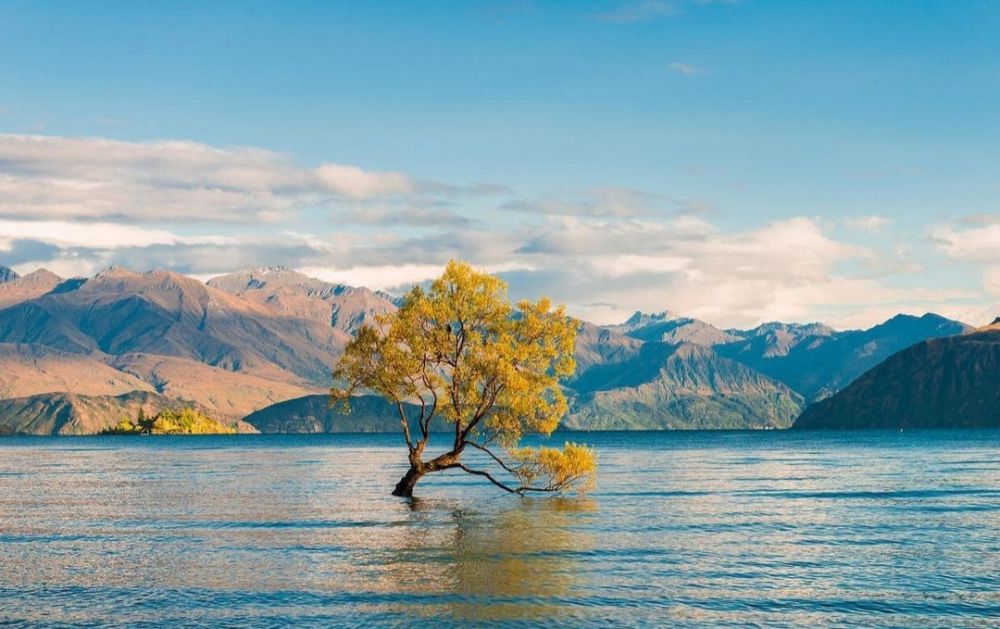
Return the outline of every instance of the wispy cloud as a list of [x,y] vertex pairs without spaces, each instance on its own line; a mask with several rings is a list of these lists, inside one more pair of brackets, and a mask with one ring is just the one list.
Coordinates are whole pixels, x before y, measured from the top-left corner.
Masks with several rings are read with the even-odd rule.
[[685,76],[693,76],[707,73],[705,69],[688,63],[677,61],[669,63],[668,68],[671,72]]
[[[869,323],[889,310],[955,308],[965,300],[982,308],[1000,280],[1000,222],[990,215],[966,218],[927,233],[938,251],[981,276],[981,287],[901,288],[896,278],[921,270],[877,243],[859,247],[854,230],[876,231],[890,224],[882,215],[859,216],[837,221],[798,217],[738,228],[714,214],[708,201],[618,186],[595,186],[584,190],[517,197],[508,186],[488,183],[459,184],[416,179],[404,173],[331,163],[304,168],[283,155],[253,147],[221,148],[194,142],[126,142],[102,139],[0,136],[0,261],[25,272],[42,265],[64,276],[88,274],[114,263],[139,269],[166,268],[200,277],[263,264],[283,264],[335,280],[387,289],[434,277],[449,258],[461,258],[507,277],[514,297],[546,295],[569,305],[571,313],[610,322],[632,310],[671,309],[723,325],[742,326],[773,319]],[[330,219],[309,228],[293,217],[302,209],[319,210]],[[272,220],[266,227],[233,224]],[[475,212],[486,207],[505,212]]]
[[594,18],[602,21],[623,24],[653,21],[683,13],[686,5],[734,4],[738,4],[740,0],[634,0],[620,3],[612,9],[594,14]]
[[962,217],[958,220],[962,223],[970,225],[987,225],[1000,224],[1000,213],[994,214],[976,214]]
[[676,3],[663,0],[640,0],[638,1],[624,3],[612,10],[596,14],[595,18],[602,21],[617,23],[629,23],[650,21],[679,13],[679,9]]
[[660,199],[657,195],[638,190],[620,187],[607,186],[592,188],[580,194],[560,196],[550,194],[531,199],[520,199],[506,202],[499,207],[503,210],[553,216],[622,217],[633,217],[657,212]]
[[891,219],[877,215],[867,215],[863,216],[853,217],[844,219],[844,223],[849,229],[866,232],[877,232],[891,225],[894,221]]
[[[265,236],[184,236],[168,231],[125,225],[99,225],[73,233],[81,223],[39,224],[0,222],[0,264],[9,256],[19,272],[43,265],[63,275],[89,274],[112,263],[140,269],[167,268],[201,277],[262,264],[284,264],[330,280],[390,289],[434,277],[449,258],[461,258],[508,278],[514,298],[547,295],[569,305],[571,313],[610,323],[632,311],[671,309],[722,325],[743,326],[766,320],[823,320],[833,323],[872,323],[890,310],[945,308],[976,296],[965,289],[894,288],[891,274],[872,273],[870,269],[884,266],[893,255],[834,238],[820,220],[801,217],[774,222],[749,230],[726,230],[700,216],[677,214],[653,218],[539,216],[540,224],[505,227],[486,225],[439,227],[423,235],[382,232],[375,234],[334,233],[321,236],[287,231]],[[951,253],[996,261],[1000,244],[991,227],[972,235],[970,248]],[[997,272],[991,271],[983,276],[985,288],[995,287]],[[940,234],[941,242],[959,242],[958,233]],[[587,306],[594,304],[616,304],[618,309]]]
[[687,199],[620,186],[596,186],[582,192],[558,195],[549,194],[529,199],[515,199],[499,205],[501,210],[549,216],[568,216],[598,218],[631,218],[647,216],[657,216],[664,217],[675,214],[708,214],[716,212],[716,208],[706,200],[698,198]]
[[446,227],[455,228],[466,227],[474,223],[473,220],[448,209],[442,209],[407,207],[400,209],[389,207],[364,207],[351,209],[337,215],[342,219],[354,223],[385,226],[394,226],[401,225],[421,227]]
[[941,251],[952,259],[972,263],[974,267],[972,273],[978,273],[984,290],[995,298],[1000,299],[1000,221],[983,221],[971,227],[938,226],[929,230],[928,237]]
[[221,148],[189,141],[128,142],[101,138],[73,138],[46,136],[0,135],[0,217],[33,219],[144,222],[183,221],[206,222],[280,221],[295,210],[379,201],[413,202],[499,192],[488,184],[465,186],[416,180],[400,172],[366,170],[353,165],[326,163],[314,168],[299,167],[285,155],[254,147]]

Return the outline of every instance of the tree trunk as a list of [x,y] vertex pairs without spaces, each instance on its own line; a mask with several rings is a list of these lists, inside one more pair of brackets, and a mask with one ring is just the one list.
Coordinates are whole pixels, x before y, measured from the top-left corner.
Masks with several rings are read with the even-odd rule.
[[416,466],[411,466],[409,470],[397,484],[391,495],[402,497],[412,497],[414,488],[417,483],[420,479],[426,473],[424,469],[419,468]]

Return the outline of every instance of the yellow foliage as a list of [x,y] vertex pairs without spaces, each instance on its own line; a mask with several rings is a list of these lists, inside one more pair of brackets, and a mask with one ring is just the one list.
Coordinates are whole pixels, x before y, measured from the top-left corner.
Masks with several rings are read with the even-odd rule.
[[562,450],[547,447],[533,448],[519,448],[511,452],[515,465],[512,469],[524,486],[536,486],[548,491],[563,491],[571,486],[582,492],[593,488],[596,478],[597,456],[592,448],[566,441]]
[[153,417],[147,418],[141,410],[136,420],[125,418],[119,421],[116,427],[103,431],[108,434],[136,434],[147,431],[151,434],[233,434],[237,432],[235,427],[225,425],[191,408],[185,408],[178,410],[163,410]]
[[427,292],[417,285],[406,296],[404,305],[396,312],[380,315],[375,326],[363,326],[346,350],[333,375],[348,386],[332,391],[335,398],[346,402],[358,386],[378,393],[393,402],[416,401],[434,408],[439,415],[463,430],[471,426],[507,444],[514,444],[526,431],[550,435],[566,411],[566,401],[557,384],[559,378],[571,374],[575,367],[573,356],[577,323],[565,315],[562,307],[553,308],[546,298],[534,304],[526,301],[513,308],[506,297],[506,284],[498,278],[474,270],[468,264],[452,261]]
[[154,420],[152,430],[153,434],[232,434],[237,432],[235,428],[223,424],[190,408],[185,408],[180,410],[165,410],[160,412]]
[[122,418],[111,431],[115,433],[128,433],[137,432],[139,429],[137,425],[127,418]]
[[[455,463],[467,442],[481,449],[494,445],[507,449],[515,448],[524,433],[552,434],[567,411],[567,401],[557,382],[575,370],[574,351],[578,322],[567,316],[562,306],[554,307],[548,299],[510,304],[506,283],[463,262],[451,261],[442,275],[425,290],[418,285],[409,292],[398,311],[378,316],[374,325],[364,325],[348,345],[333,374],[340,386],[331,390],[331,400],[349,405],[350,397],[360,389],[377,393],[396,405],[414,467],[426,443],[431,417],[439,417],[455,425],[455,441],[450,462]],[[419,416],[406,418],[402,403],[416,403],[420,409]],[[409,425],[419,426],[420,438],[412,439]]]

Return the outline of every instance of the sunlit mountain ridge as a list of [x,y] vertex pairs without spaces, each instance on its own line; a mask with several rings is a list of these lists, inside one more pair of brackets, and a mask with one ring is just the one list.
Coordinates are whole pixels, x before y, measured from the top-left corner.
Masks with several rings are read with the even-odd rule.
[[[166,270],[140,272],[113,266],[89,278],[62,279],[44,270],[21,276],[3,267],[0,273],[0,379],[12,410],[20,398],[37,410],[39,395],[101,396],[100,408],[114,408],[116,398],[134,391],[153,393],[167,400],[191,402],[219,417],[234,421],[256,413],[265,431],[350,431],[352,423],[295,409],[296,400],[310,410],[329,385],[332,366],[355,331],[381,313],[394,311],[400,298],[379,291],[325,282],[280,266],[249,269],[202,281]],[[807,404],[832,395],[893,354],[923,340],[965,333],[973,328],[937,315],[899,315],[867,330],[837,331],[827,325],[771,322],[747,330],[725,329],[665,311],[653,315],[638,312],[620,325],[600,326],[582,321],[576,347],[577,372],[564,383],[572,405],[563,426],[579,430],[604,429],[788,428]],[[378,406],[368,405],[356,429],[380,430]],[[298,425],[260,413],[279,402],[290,417],[311,417]],[[44,432],[56,424],[34,421],[29,432]],[[384,420],[387,431],[399,425],[389,412]],[[83,433],[101,422],[88,421]]]

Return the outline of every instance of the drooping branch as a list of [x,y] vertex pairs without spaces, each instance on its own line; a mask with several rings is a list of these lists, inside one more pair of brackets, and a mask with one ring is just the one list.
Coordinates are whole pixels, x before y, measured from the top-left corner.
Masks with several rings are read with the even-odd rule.
[[470,474],[484,477],[495,485],[503,489],[509,493],[519,493],[517,489],[512,488],[498,480],[486,471],[473,469],[461,463],[456,463],[448,467],[459,468]]
[[537,487],[521,485],[516,487],[512,487],[495,478],[492,474],[483,470],[473,469],[461,463],[455,463],[445,467],[444,469],[452,469],[456,468],[461,469],[467,473],[485,478],[495,485],[508,492],[522,496],[527,492],[548,493],[557,492],[563,488],[560,486]]
[[489,449],[483,445],[480,444],[473,441],[466,441],[467,444],[487,454],[498,464],[505,470],[512,474],[516,474],[516,472],[494,453]]

